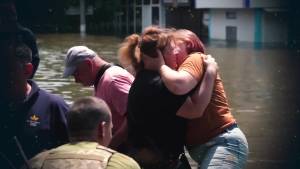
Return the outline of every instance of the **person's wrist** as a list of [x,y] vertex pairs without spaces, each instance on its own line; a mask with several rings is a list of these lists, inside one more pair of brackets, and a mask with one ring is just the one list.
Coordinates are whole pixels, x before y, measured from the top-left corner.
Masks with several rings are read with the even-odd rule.
[[207,71],[212,74],[216,74],[217,70],[215,66],[210,64],[208,65],[207,66]]

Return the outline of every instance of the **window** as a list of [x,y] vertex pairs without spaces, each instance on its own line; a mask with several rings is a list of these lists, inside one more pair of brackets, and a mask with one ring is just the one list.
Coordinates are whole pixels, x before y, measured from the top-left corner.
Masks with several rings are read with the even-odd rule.
[[235,26],[226,26],[226,40],[230,42],[236,42],[237,40],[237,27]]
[[136,14],[135,12],[136,17],[136,21],[135,30],[137,32],[141,32],[142,28],[142,8],[141,7],[137,7],[136,10]]
[[159,25],[159,7],[152,7],[152,24],[155,25]]
[[236,19],[236,12],[234,11],[227,11],[226,14],[226,18],[229,19]]
[[144,0],[144,5],[149,5],[150,4],[150,0]]
[[136,0],[136,5],[141,5],[141,1],[143,0]]
[[152,0],[152,4],[159,4],[159,0]]

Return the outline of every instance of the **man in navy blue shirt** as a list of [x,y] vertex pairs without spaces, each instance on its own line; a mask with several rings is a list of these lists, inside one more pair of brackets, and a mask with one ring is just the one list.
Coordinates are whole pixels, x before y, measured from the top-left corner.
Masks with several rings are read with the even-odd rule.
[[68,106],[61,97],[49,93],[39,88],[33,80],[28,80],[33,72],[33,66],[31,62],[32,56],[30,48],[22,42],[22,34],[16,33],[11,33],[11,35],[1,47],[1,52],[8,61],[8,81],[7,90],[4,95],[7,98],[3,101],[9,106],[5,106],[4,111],[1,115],[0,122],[0,133],[1,137],[0,142],[0,164],[1,168],[19,168],[26,163],[27,159],[44,150],[49,149],[68,142],[68,138],[66,120],[66,113],[68,109]]

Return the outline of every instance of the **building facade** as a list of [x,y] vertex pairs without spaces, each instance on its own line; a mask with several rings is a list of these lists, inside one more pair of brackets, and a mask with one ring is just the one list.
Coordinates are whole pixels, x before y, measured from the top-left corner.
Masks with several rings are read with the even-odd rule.
[[203,23],[205,23],[208,28],[208,35],[209,39],[216,39],[232,41],[241,41],[261,43],[287,43],[288,39],[287,16],[287,10],[285,9],[285,5],[284,0],[206,0],[208,1],[200,0],[195,0],[195,9],[201,9],[205,11],[203,19]]
[[132,0],[128,0],[126,4],[126,9],[124,9],[126,18],[121,19],[126,20],[127,32],[131,33],[136,32],[140,32],[146,27],[150,25],[157,25],[163,27],[174,27],[179,28],[186,27],[190,28],[193,27],[188,20],[191,18],[198,18],[197,20],[193,21],[195,23],[194,26],[199,24],[199,17],[193,17],[191,10],[193,10],[192,1],[190,0]]
[[193,31],[203,39],[235,41],[262,43],[288,43],[288,13],[285,0],[135,0],[133,1],[127,0],[126,18],[122,19],[127,21],[127,33],[140,32],[146,27],[150,25],[158,25],[164,27],[186,28]]

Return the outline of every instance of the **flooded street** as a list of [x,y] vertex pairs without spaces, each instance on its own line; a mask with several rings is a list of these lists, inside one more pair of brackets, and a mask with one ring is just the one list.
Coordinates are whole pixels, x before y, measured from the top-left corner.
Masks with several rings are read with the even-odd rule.
[[299,82],[300,58],[291,53],[286,50],[268,48],[257,50],[253,50],[253,48],[218,48],[210,46],[209,52],[217,58],[227,94],[234,115],[237,119],[239,125],[246,134],[249,144],[250,151],[247,168],[252,169],[257,168],[261,169],[266,168],[276,168],[280,169],[291,168],[300,168],[294,162],[299,161],[299,143],[300,97]]
[[[247,165],[247,169],[275,169],[300,168],[300,92],[300,56],[286,49],[269,46],[256,49],[251,44],[233,45],[228,45],[224,42],[211,42],[207,47],[207,52],[215,57],[219,65],[222,78],[233,114],[237,120],[240,127],[245,133],[248,140],[250,151],[249,157]],[[46,34],[37,36],[40,56],[41,61],[35,79],[41,87],[53,93],[61,95],[70,104],[77,98],[81,96],[92,95],[92,88],[84,88],[74,82],[73,78],[65,79],[62,78],[64,56],[70,47],[76,45],[85,45],[94,50],[108,61],[117,62],[117,50],[121,39],[113,37],[97,36],[89,36],[82,38],[76,34]]]
[[77,98],[81,96],[92,95],[92,88],[84,88],[78,84],[75,84],[73,78],[66,79],[62,78],[62,73],[64,69],[64,64],[63,62],[64,56],[69,48],[76,45],[85,45],[92,49],[102,56],[107,60],[113,62],[117,62],[117,53],[118,45],[122,40],[117,38],[112,37],[98,36],[88,36],[84,38],[80,38],[80,36],[76,34],[54,34],[52,35],[38,35],[38,44],[40,56],[40,64],[37,72],[35,78],[40,86],[41,87],[49,91],[54,93],[59,94],[66,99],[66,101],[70,104]]

